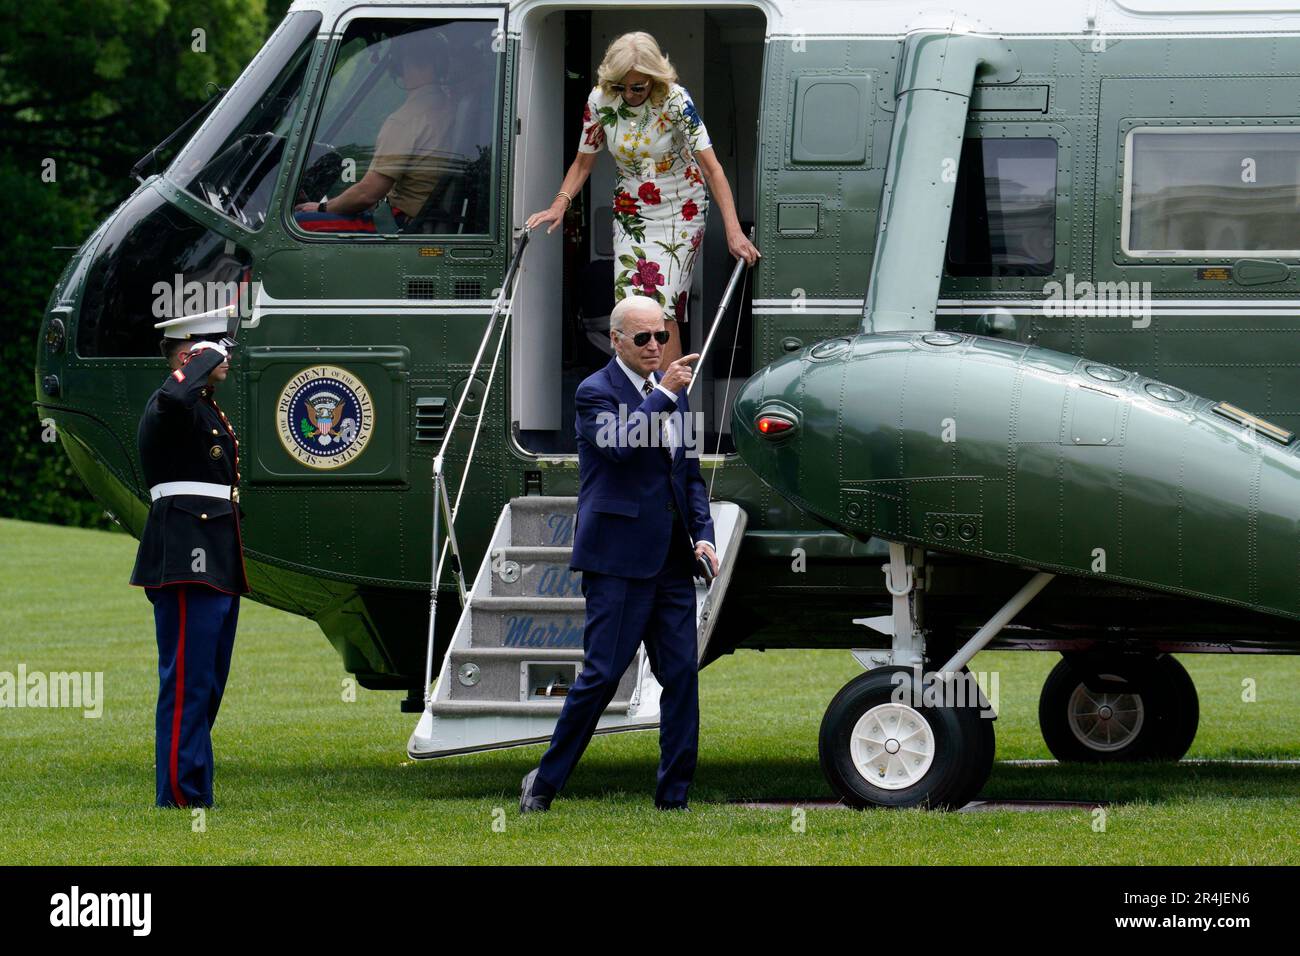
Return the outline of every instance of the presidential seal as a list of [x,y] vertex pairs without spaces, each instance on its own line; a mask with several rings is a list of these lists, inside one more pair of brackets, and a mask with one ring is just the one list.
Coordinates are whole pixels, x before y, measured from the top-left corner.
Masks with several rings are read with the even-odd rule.
[[276,406],[277,428],[281,443],[287,452],[303,465],[317,469],[333,469],[349,463],[364,451],[373,431],[374,411],[370,395],[361,380],[343,368],[332,366],[317,366],[304,369],[292,377],[281,392]]

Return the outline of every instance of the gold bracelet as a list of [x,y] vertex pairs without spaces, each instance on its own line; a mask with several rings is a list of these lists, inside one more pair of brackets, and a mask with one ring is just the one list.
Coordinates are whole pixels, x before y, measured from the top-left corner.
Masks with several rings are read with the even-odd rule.
[[572,196],[566,192],[562,190],[556,193],[556,199],[560,198],[561,196],[565,198],[566,202],[566,210],[572,206]]

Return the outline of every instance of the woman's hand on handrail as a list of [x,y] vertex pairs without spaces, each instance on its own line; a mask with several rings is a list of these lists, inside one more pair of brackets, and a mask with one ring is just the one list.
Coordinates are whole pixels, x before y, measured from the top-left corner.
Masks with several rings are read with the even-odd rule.
[[727,243],[730,254],[737,259],[744,259],[749,266],[753,266],[761,254],[758,250],[743,233],[738,229],[727,234]]
[[564,199],[559,198],[547,209],[535,213],[526,220],[526,226],[531,230],[550,223],[547,234],[551,233],[557,225],[562,224],[567,207]]
[[578,152],[565,175],[559,191],[549,208],[535,213],[526,220],[526,225],[531,229],[548,223],[547,234],[551,233],[557,225],[562,224],[565,214],[572,203],[572,197],[578,196],[596,161],[598,153]]

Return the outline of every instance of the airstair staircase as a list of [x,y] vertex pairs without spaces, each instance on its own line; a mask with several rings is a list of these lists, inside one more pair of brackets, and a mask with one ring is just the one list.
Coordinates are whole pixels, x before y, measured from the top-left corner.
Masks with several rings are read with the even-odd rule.
[[[548,740],[582,664],[585,615],[580,572],[569,570],[577,498],[527,495],[510,501],[503,509],[464,606],[426,706],[408,743],[408,756],[420,759],[532,744]],[[695,580],[699,657],[704,655],[734,567],[746,523],[746,514],[735,502],[711,502],[720,569],[711,585]],[[597,733],[652,729],[658,727],[660,686],[653,675],[643,646],[622,679],[615,696],[598,723]]]

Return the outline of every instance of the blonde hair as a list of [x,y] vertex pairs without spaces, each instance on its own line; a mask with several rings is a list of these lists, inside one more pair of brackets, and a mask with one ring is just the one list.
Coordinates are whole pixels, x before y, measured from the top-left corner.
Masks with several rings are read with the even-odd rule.
[[649,76],[653,83],[649,99],[656,106],[661,105],[672,84],[676,82],[678,77],[675,69],[652,35],[642,30],[623,34],[611,42],[597,70],[598,83],[607,96],[615,95],[609,85],[621,81],[628,72],[635,71]]

